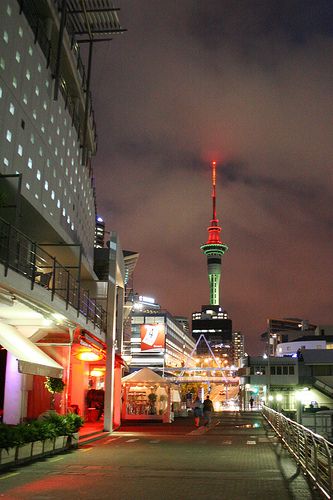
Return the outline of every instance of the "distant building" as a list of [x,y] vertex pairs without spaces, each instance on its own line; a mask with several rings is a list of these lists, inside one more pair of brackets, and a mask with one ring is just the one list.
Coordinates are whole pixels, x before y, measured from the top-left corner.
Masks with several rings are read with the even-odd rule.
[[244,336],[242,333],[238,332],[233,332],[232,335],[232,349],[233,363],[235,366],[239,366],[240,362],[240,361],[244,356],[245,351],[244,340]]
[[94,247],[97,248],[103,248],[105,243],[105,223],[101,217],[97,215],[96,219],[95,230]]
[[201,312],[194,312],[192,315],[192,336],[197,342],[202,334],[205,336],[207,343],[203,340],[200,341],[197,346],[197,355],[209,354],[209,348],[207,342],[215,356],[227,358],[231,365],[233,361],[232,332],[232,322],[227,313],[221,306],[207,305],[202,307]]
[[156,303],[144,305],[141,300],[142,310],[133,309],[131,320],[131,331],[130,354],[131,358],[129,362],[131,371],[144,367],[148,367],[158,371],[164,371],[168,368],[183,367],[196,346],[194,340],[184,330],[177,320],[167,311],[152,307]]

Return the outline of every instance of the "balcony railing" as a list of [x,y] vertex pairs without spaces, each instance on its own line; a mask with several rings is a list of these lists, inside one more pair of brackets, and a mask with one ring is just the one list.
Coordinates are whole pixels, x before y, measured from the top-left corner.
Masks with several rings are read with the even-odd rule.
[[106,312],[101,306],[97,304],[95,299],[89,297],[89,291],[83,290],[80,286],[80,282],[63,266],[58,261],[42,248],[13,226],[0,218],[0,262],[5,266],[5,275],[7,275],[9,268],[24,276],[31,282],[31,290],[36,286],[40,286],[49,291],[52,301],[55,295],[64,300],[68,309],[69,305],[76,309],[77,313],[81,313],[86,319],[91,321],[95,327],[106,333],[106,321],[107,317]]
[[264,406],[262,411],[264,416],[273,428],[281,438],[284,444],[311,480],[326,498],[332,498],[333,490],[333,468],[332,464],[333,444],[328,441],[323,437],[313,432],[301,425],[268,407]]

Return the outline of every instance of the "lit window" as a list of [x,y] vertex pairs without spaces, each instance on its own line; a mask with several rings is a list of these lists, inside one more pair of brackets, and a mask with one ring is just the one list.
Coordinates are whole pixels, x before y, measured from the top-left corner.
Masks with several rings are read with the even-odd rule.
[[[74,165],[74,160],[72,157],[71,164],[73,167]],[[77,174],[77,166],[75,169],[75,174]]]
[[72,180],[72,177],[70,177],[70,182],[71,186],[73,182]]
[[60,106],[59,109],[59,115],[61,115],[62,111]]
[[17,149],[18,155],[22,157],[23,153],[23,149],[22,145],[18,145],[18,151]]
[[7,12],[8,16],[11,16],[12,11],[10,5],[7,5]]
[[[70,129],[69,132],[69,137],[71,137],[72,133]],[[73,142],[73,147],[74,145],[74,140]]]
[[41,126],[41,129],[42,133],[45,133],[45,127],[43,123]]
[[17,50],[16,54],[15,59],[16,57],[17,62],[20,63],[20,54]]
[[51,115],[50,120],[53,125],[54,122],[54,117],[55,116]]
[[62,180],[60,177],[59,182],[59,187],[62,187]]
[[37,85],[35,89],[35,93],[38,97],[39,95],[39,88]]
[[70,151],[68,147],[67,151],[67,155],[69,158],[70,154]]
[[56,132],[57,132],[57,135],[61,134],[60,133],[60,129],[58,125]]
[[23,36],[23,30],[21,26],[19,26],[18,32],[20,37],[22,38]]
[[5,157],[3,160],[4,165],[8,167],[9,165],[9,160]]
[[66,176],[68,176],[68,167],[66,167],[65,172]]
[[9,109],[10,114],[14,115],[15,111],[15,107],[14,106],[11,102],[10,104]]
[[53,177],[56,178],[56,170],[54,167],[53,172]]
[[5,67],[5,62],[3,58],[1,56],[0,61],[0,66],[4,71]]
[[64,162],[63,158],[61,158],[60,161],[60,165],[63,166]]
[[49,145],[52,145],[52,140],[51,135],[48,140]]
[[41,72],[42,68],[40,63],[39,65],[38,63],[38,72],[42,73]]
[[43,106],[44,110],[47,110],[47,104],[45,100],[43,103]]
[[17,81],[16,77],[13,77],[13,79],[12,83],[14,88],[17,88]]
[[6,134],[6,138],[8,142],[11,142],[12,138],[12,134],[10,130],[7,130]]
[[55,156],[58,156],[58,149],[59,148],[55,147],[55,151],[53,152],[55,152]]
[[70,224],[70,216],[67,216],[67,223]]
[[72,222],[71,226],[71,230],[74,230],[74,223]]
[[57,208],[60,208],[61,204],[59,198],[57,201]]
[[28,68],[26,71],[26,77],[29,81],[31,77],[31,75],[30,71]]
[[8,43],[8,35],[7,31],[4,31],[3,36],[3,40],[6,42],[4,43]]
[[31,158],[29,158],[28,161],[27,166],[28,164],[28,168],[32,169],[33,163]]
[[33,145],[35,142],[34,134],[31,134],[30,141]]
[[33,54],[33,50],[31,46],[29,46],[28,52],[31,57]]
[[55,197],[55,193],[52,189],[51,195],[51,199],[53,199],[54,201]]
[[41,146],[39,149],[39,156],[43,157],[41,156],[43,156],[43,151]]
[[30,189],[30,184],[28,183],[26,183],[26,187],[29,191]]
[[48,158],[46,162],[48,168],[49,166],[50,168],[50,161]]
[[40,180],[41,178],[41,173],[39,169],[38,168],[36,175],[37,179]]
[[45,82],[45,85],[48,89],[49,85],[49,81],[47,79]]
[[64,121],[64,125],[67,126],[67,120],[65,117]]
[[65,140],[63,137],[62,141],[62,145],[65,146]]
[[26,106],[28,102],[27,98],[27,96],[25,93],[23,96],[23,99],[22,99],[25,105],[26,103]]
[[48,181],[45,181],[44,184],[44,188],[47,192],[48,191],[48,187],[49,187]]
[[37,113],[35,109],[34,108],[32,115],[35,120],[37,119]]
[[66,210],[67,209],[63,208],[62,213],[63,216],[66,216]]
[[67,190],[68,189],[64,188],[64,196],[67,196]]
[[39,199],[39,197],[37,193],[35,195],[36,200],[37,199]]

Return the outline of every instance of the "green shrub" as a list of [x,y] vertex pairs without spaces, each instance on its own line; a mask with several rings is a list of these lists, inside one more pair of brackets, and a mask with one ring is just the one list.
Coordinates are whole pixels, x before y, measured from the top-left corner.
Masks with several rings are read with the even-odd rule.
[[0,423],[0,449],[4,449],[8,450],[11,447],[23,445],[23,444],[39,440],[52,439],[58,436],[71,436],[81,428],[84,422],[83,418],[76,414],[72,413],[65,415],[60,415],[55,412],[48,412],[41,418],[25,424],[21,424],[14,426]]

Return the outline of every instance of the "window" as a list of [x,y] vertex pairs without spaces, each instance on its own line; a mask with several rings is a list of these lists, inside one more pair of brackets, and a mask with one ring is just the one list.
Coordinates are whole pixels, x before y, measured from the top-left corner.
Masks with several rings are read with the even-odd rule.
[[276,373],[276,371],[275,366],[271,366],[270,369],[270,371],[271,375],[275,375]]
[[37,179],[40,180],[41,178],[41,173],[39,169],[38,168],[36,175]]
[[35,109],[34,108],[32,115],[35,120],[37,120],[37,113]]
[[5,157],[3,160],[4,165],[8,167],[9,165],[9,160]]
[[26,183],[26,187],[29,191],[30,189],[30,184],[28,183]]
[[295,366],[289,366],[289,375],[294,375],[295,372],[294,367]]
[[14,115],[15,111],[15,108],[13,104],[11,103],[10,102],[9,109],[10,114]]
[[283,367],[280,366],[276,367],[276,369],[277,375],[281,375],[282,373],[282,368]]
[[29,81],[31,77],[31,75],[30,71],[28,68],[26,71],[26,77]]
[[288,375],[288,366],[283,366],[283,375]]
[[27,98],[27,96],[25,93],[23,96],[23,99],[22,99],[25,105],[26,103],[26,106],[28,102]]
[[17,88],[17,80],[15,76],[14,75],[12,83],[14,88]]
[[35,93],[38,97],[39,95],[39,88],[37,85],[35,88]]
[[11,16],[12,11],[10,5],[7,5],[7,12],[8,16]]
[[30,141],[33,145],[35,142],[34,134],[31,134],[30,139]]
[[12,138],[12,134],[10,130],[7,130],[6,134],[6,138],[8,142],[11,142]]
[[1,56],[0,59],[0,66],[4,71],[5,67],[5,62],[3,58]]
[[20,55],[20,54],[17,50],[16,55],[15,57],[17,62],[20,63],[20,58],[21,60]]
[[19,26],[18,32],[20,37],[22,38],[23,36],[23,30],[21,26]]
[[0,86],[0,99],[1,99],[3,94],[2,89]]
[[49,187],[48,181],[45,181],[44,184],[44,188],[47,192],[48,191],[48,187]]
[[45,100],[43,103],[43,109],[46,110],[47,110],[47,104]]
[[5,43],[8,43],[8,38],[9,40],[8,36],[8,32],[6,31],[4,31],[3,36],[3,41],[4,39]]
[[52,189],[51,194],[51,199],[53,199],[54,201],[55,197],[55,193]]
[[32,169],[33,163],[31,158],[29,158],[27,164],[29,169]]
[[40,62],[38,65],[38,72],[42,73],[41,72],[42,68]]
[[23,153],[23,149],[22,145],[19,144],[18,147],[18,151],[17,149],[18,155],[22,157]]
[[31,57],[33,54],[33,50],[31,46],[29,46],[28,52]]
[[59,198],[57,201],[57,208],[60,208],[61,204]]

